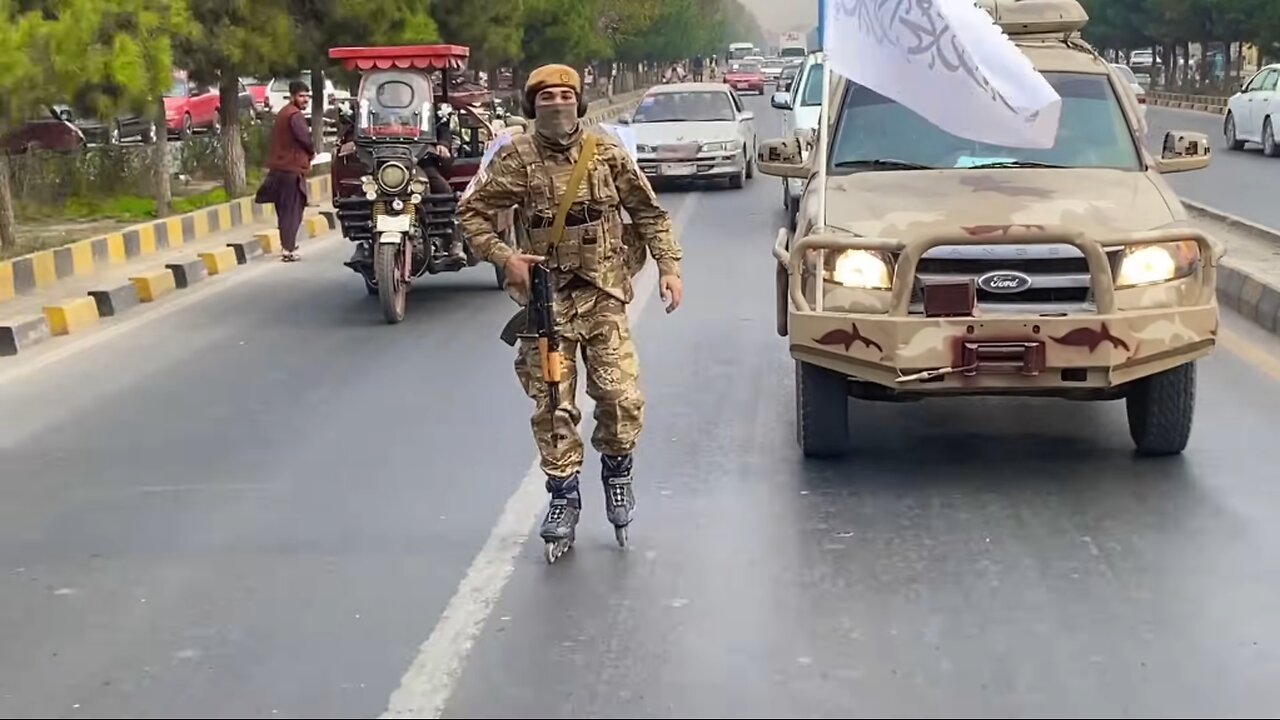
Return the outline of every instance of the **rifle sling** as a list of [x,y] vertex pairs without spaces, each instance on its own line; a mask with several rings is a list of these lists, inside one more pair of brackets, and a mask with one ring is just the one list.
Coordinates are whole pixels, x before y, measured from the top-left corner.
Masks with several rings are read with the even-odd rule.
[[574,166],[564,194],[560,200],[551,233],[551,247],[554,248],[563,238],[568,215],[571,206],[585,178],[588,167],[595,154],[596,146],[596,138],[594,134],[586,134],[583,140],[578,159]]

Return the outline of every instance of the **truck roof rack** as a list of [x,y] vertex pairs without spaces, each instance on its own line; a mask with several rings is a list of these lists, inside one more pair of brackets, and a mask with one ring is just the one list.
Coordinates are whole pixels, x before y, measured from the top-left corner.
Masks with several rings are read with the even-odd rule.
[[1089,16],[1077,0],[976,0],[978,6],[989,12],[1004,32],[1011,36],[1035,34],[1072,33],[1079,32],[1088,22]]

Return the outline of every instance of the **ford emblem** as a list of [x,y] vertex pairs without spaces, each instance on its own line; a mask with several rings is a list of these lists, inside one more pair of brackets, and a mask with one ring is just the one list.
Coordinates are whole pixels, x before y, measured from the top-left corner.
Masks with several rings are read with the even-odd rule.
[[993,271],[980,276],[977,281],[979,287],[987,292],[1006,294],[1018,293],[1029,289],[1032,285],[1032,280],[1028,275],[1014,271]]

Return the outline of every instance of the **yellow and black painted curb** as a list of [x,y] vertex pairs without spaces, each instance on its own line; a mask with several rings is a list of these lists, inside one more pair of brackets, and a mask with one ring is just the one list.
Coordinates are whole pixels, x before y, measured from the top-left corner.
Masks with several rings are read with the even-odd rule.
[[1222,96],[1197,95],[1154,91],[1148,91],[1146,97],[1147,103],[1153,106],[1196,111],[1219,115],[1225,115],[1228,109],[1227,102],[1229,98]]
[[[137,258],[146,257],[162,249],[179,247],[216,233],[255,223],[271,221],[275,218],[274,206],[255,204],[251,196],[185,214],[136,225],[103,236],[80,241],[59,248],[42,251],[0,262],[0,309],[4,301],[52,287],[64,279],[90,277],[98,272]],[[331,177],[328,173],[308,178],[308,191],[312,202],[327,202],[331,192]]]
[[[211,274],[224,274],[249,263],[255,256],[277,253],[279,249],[278,230],[273,229],[258,231],[251,240],[230,242],[224,247],[201,252],[196,257],[130,275],[127,283],[90,290],[85,296],[68,298],[45,306],[41,315],[0,320],[0,356],[13,356],[54,336],[76,333],[96,325],[101,318],[117,316],[138,305],[153,302],[164,295],[188,288]],[[331,211],[304,218],[304,233],[313,238],[337,228],[336,217]]]
[[[1280,335],[1280,284],[1265,277],[1228,255],[1222,259],[1217,267],[1217,297],[1220,304],[1233,310],[1273,334]],[[1200,216],[1225,224],[1240,232],[1248,234],[1272,244],[1280,244],[1280,231],[1206,205],[1183,199],[1182,203],[1193,219]]]

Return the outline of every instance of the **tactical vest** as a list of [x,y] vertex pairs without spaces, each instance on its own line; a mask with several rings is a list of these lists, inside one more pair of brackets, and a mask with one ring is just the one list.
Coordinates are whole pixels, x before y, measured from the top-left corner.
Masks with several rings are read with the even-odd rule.
[[[567,188],[575,162],[548,162],[545,152],[531,135],[515,135],[512,140],[515,151],[527,173],[528,180],[521,209],[521,223],[525,231],[520,239],[521,250],[531,254],[547,256],[549,265],[560,271],[563,278],[576,275],[628,304],[634,296],[631,278],[643,268],[647,249],[632,224],[623,222],[620,198],[601,144],[589,166],[584,180],[576,190]],[[557,206],[566,191],[575,192],[575,201],[571,207],[563,236],[552,250],[553,233],[552,226]]]

